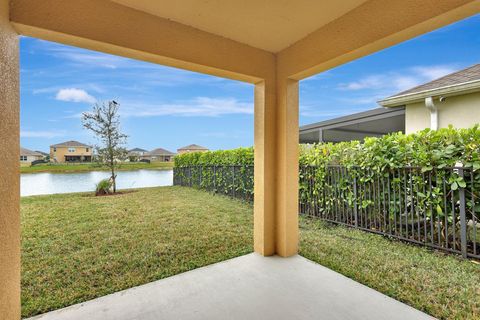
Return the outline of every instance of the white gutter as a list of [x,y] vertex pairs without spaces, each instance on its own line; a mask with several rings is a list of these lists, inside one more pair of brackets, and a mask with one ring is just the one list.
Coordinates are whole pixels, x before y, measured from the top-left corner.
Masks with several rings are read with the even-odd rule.
[[426,98],[425,99],[425,104],[426,108],[430,111],[430,129],[434,130],[438,130],[438,109],[436,105],[435,105],[433,101],[433,97],[428,97]]

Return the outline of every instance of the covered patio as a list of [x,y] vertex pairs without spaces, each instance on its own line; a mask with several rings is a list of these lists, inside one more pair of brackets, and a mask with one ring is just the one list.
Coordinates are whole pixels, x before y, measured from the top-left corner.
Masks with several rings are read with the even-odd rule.
[[20,223],[19,200],[19,61],[18,36],[24,35],[108,53],[251,83],[255,85],[254,121],[255,137],[254,254],[190,272],[47,315],[43,319],[93,319],[92,312],[104,319],[197,318],[322,318],[328,319],[427,318],[420,313],[298,256],[298,110],[299,80],[480,12],[480,0],[379,0],[311,1],[307,0],[282,2],[272,0],[224,1],[186,0],[182,1],[116,0],[0,0],[0,147],[2,151],[0,171],[0,284],[0,314],[2,319],[20,319]]
[[408,319],[413,320],[434,319],[425,314],[298,255],[286,258],[276,256],[266,257],[253,253],[177,275],[169,278],[119,292],[90,301],[31,318],[31,320],[116,320],[143,319],[147,320],[162,319],[209,319],[214,320],[235,319],[329,319],[363,319],[380,320],[384,319],[399,320]]

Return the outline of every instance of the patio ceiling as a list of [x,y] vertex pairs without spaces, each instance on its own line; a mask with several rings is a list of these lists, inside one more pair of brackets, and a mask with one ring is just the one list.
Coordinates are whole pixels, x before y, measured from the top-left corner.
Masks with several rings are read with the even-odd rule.
[[160,17],[168,19],[214,34],[274,53],[281,51],[317,29],[338,18],[367,0],[325,0],[321,1],[303,0],[289,1],[267,0],[263,1],[255,0],[230,1],[220,0],[188,0],[178,1],[160,0],[156,1],[144,0],[110,0],[126,6]]

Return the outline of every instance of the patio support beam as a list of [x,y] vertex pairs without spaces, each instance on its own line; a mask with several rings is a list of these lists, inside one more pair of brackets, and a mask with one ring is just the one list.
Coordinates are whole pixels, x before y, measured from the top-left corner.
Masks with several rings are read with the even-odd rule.
[[184,69],[237,80],[255,83],[271,76],[274,69],[275,58],[274,54],[254,47],[163,18],[127,7],[112,1],[98,0],[77,0],[73,1],[57,0],[16,0],[11,2],[10,19],[18,33],[24,35],[131,58]]
[[299,150],[299,100],[298,81],[283,77],[278,77],[276,90],[277,94],[276,147],[276,219],[275,223],[276,231],[276,253],[281,256],[286,257],[297,254],[298,248],[298,196],[299,172],[298,168]]
[[0,319],[20,319],[20,235],[19,158],[20,154],[19,141],[19,60],[18,37],[9,21],[8,12],[9,0],[0,0],[0,151],[0,264]]
[[433,0],[369,0],[341,17],[318,29],[277,54],[278,63],[288,77],[300,80],[313,75],[412,38],[480,12],[480,0],[449,0],[445,1]]
[[299,136],[298,121],[298,81],[284,78],[276,81],[270,80],[257,83],[255,87],[255,187],[254,216],[254,248],[257,253],[268,256],[275,254],[285,257],[297,254],[298,248],[298,143]]
[[276,250],[275,228],[276,216],[275,206],[276,192],[276,147],[276,109],[275,81],[272,79],[255,84],[254,95],[254,251],[262,255],[267,256],[275,254]]

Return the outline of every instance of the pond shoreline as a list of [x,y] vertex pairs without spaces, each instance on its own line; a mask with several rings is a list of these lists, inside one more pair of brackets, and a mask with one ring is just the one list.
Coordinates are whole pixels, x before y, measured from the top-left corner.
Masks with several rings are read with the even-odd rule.
[[[48,172],[22,173],[20,176],[20,193],[21,197],[29,196],[59,194],[87,192],[95,191],[95,187],[98,182],[109,177],[110,173],[107,171],[96,170],[94,171],[72,172]],[[143,169],[121,170],[117,171],[117,189],[121,190],[136,189],[148,187],[152,187],[169,186],[173,185],[173,169],[164,168],[155,170],[156,169]]]
[[[97,171],[111,171],[108,167],[103,166],[99,166],[91,163],[85,164],[54,164],[40,165],[24,167],[20,167],[20,174],[46,173],[79,173]],[[121,166],[115,170],[119,171],[151,170],[169,170],[173,169],[173,162],[154,162],[150,163],[128,163],[120,165]]]

